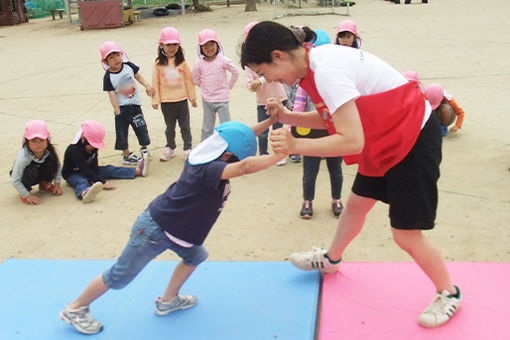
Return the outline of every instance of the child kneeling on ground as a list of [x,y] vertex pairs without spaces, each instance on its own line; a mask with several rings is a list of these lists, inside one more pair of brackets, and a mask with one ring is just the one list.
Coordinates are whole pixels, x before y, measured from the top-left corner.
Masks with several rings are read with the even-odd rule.
[[179,290],[200,263],[206,260],[208,253],[203,243],[220,214],[230,193],[229,179],[266,169],[286,156],[278,154],[255,156],[257,148],[256,136],[268,128],[275,121],[271,118],[251,128],[242,123],[229,121],[218,126],[211,135],[191,151],[180,178],[175,182],[162,194],[155,198],[139,216],[133,225],[129,241],[123,252],[112,267],[93,279],[77,299],[70,303],[61,311],[60,316],[64,321],[72,325],[80,332],[86,334],[95,334],[101,331],[103,326],[90,315],[89,305],[110,289],[121,289],[131,282],[149,262],[167,249],[174,251],[182,260],[176,267],[162,297],[155,301],[155,314],[163,316],[175,311],[192,307],[197,303],[197,298],[190,295],[179,295]]
[[150,161],[148,153],[144,153],[138,162],[136,168],[124,167],[119,167],[111,165],[102,166],[98,166],[98,149],[105,147],[104,143],[105,131],[103,127],[99,122],[92,120],[88,120],[83,123],[74,140],[67,148],[64,157],[64,162],[62,172],[64,178],[75,191],[77,197],[85,203],[91,203],[102,189],[115,189],[115,186],[106,179],[133,179],[137,176],[147,176]]

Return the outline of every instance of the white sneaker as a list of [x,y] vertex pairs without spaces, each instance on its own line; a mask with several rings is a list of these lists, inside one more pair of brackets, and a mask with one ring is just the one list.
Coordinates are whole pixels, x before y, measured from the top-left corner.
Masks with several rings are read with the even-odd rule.
[[459,288],[455,286],[458,292],[458,297],[453,296],[448,290],[445,290],[440,293],[436,293],[435,298],[429,306],[423,311],[418,320],[420,325],[427,328],[432,328],[440,326],[448,322],[451,318],[457,311],[460,307],[462,298]]
[[160,316],[164,316],[172,312],[179,310],[187,309],[193,307],[197,302],[197,297],[190,295],[186,295],[182,296],[178,295],[168,302],[164,302],[160,297],[155,301],[155,313]]
[[282,159],[275,164],[278,166],[282,166],[286,164],[287,162],[286,158],[284,158]]
[[184,151],[184,155],[186,160],[188,158],[191,152],[191,149],[187,149],[185,150]]
[[98,194],[102,191],[103,187],[103,183],[98,181],[99,182],[95,182],[92,186],[90,186],[83,191],[81,196],[82,198],[82,202],[85,203],[89,203],[93,201],[97,195]]
[[146,177],[148,174],[149,167],[150,163],[150,156],[148,152],[146,153],[142,153],[142,158],[138,163],[137,167],[139,170],[139,172],[142,177]]
[[325,258],[326,250],[322,248],[313,247],[312,251],[296,253],[292,254],[289,258],[290,262],[296,267],[302,270],[309,271],[313,270],[317,270],[323,273],[329,274],[337,272],[340,265],[340,263],[336,264],[331,264],[328,258]]
[[175,151],[169,147],[165,147],[165,148],[163,151],[163,152],[160,157],[160,161],[166,161],[170,160],[170,159],[175,157],[176,155]]

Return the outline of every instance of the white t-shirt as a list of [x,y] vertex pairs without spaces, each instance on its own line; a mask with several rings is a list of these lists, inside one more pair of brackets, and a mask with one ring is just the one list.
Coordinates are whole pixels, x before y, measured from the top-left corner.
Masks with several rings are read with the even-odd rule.
[[[332,114],[341,106],[347,102],[362,96],[375,94],[387,91],[408,83],[403,75],[381,59],[368,52],[350,47],[329,44],[311,49],[310,56],[310,67],[315,76],[314,78],[318,92],[324,101],[329,110]],[[430,106],[427,105],[426,113],[424,119],[425,122],[430,114]]]

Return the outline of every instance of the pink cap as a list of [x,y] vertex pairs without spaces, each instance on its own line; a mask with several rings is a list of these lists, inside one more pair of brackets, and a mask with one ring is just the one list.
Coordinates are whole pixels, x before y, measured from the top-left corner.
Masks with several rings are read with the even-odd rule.
[[219,40],[217,36],[216,32],[210,29],[203,29],[199,34],[199,45],[201,46],[205,44],[210,41],[214,41],[219,44]]
[[170,44],[181,44],[180,38],[178,30],[173,27],[166,27],[161,30],[160,35],[158,42],[163,45]]
[[438,83],[433,83],[428,86],[425,91],[425,94],[430,104],[432,109],[435,110],[440,104],[443,99],[444,95],[444,90],[442,86]]
[[403,72],[403,76],[409,81],[412,80],[418,82],[420,82],[419,76],[417,72],[410,70],[408,71]]
[[88,142],[92,146],[97,149],[104,148],[105,146],[103,141],[105,136],[105,131],[103,126],[99,122],[92,120],[87,120],[81,125],[82,129],[82,135]]
[[352,20],[345,20],[341,22],[340,22],[337,27],[337,34],[341,32],[350,32],[359,38],[359,33],[358,35],[357,27],[356,23]]
[[32,121],[27,122],[25,126],[25,131],[24,136],[27,140],[31,140],[35,138],[48,139],[49,135],[49,133],[47,129],[47,126],[45,122],[41,120],[30,120]]
[[106,41],[100,46],[101,61],[104,69],[106,70],[110,67],[105,63],[105,61],[109,54],[116,52],[120,52],[122,55],[124,63],[125,62],[129,61],[129,60],[126,54],[118,45],[115,41]]
[[255,25],[259,23],[258,21],[254,21],[249,23],[245,26],[244,30],[245,38],[246,39],[250,31]]

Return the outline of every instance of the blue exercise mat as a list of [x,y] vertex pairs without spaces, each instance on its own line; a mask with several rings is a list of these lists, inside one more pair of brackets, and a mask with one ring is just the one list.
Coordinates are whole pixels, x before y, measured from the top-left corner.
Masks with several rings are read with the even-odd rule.
[[[200,265],[183,287],[181,294],[191,294],[197,296],[198,304],[191,309],[175,312],[161,318],[154,314],[154,300],[162,294],[177,262],[173,261],[152,261],[130,285],[119,291],[110,290],[90,306],[92,315],[105,326],[103,331],[91,337],[95,339],[124,339],[231,340],[260,340],[269,339],[285,340],[314,339],[320,283],[320,275],[315,272],[305,273],[294,268],[289,263],[273,262],[206,262]],[[33,339],[44,340],[90,338],[75,331],[73,327],[60,320],[59,313],[61,309],[79,295],[92,278],[101,273],[111,265],[111,261],[9,260],[0,265],[0,340]]]

